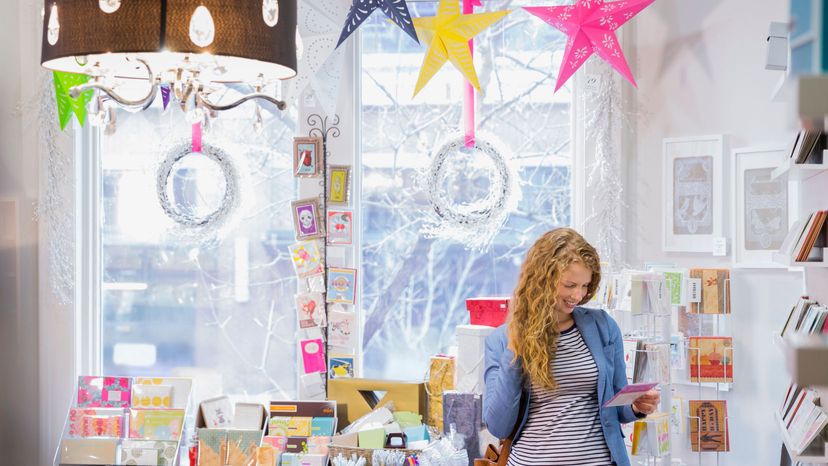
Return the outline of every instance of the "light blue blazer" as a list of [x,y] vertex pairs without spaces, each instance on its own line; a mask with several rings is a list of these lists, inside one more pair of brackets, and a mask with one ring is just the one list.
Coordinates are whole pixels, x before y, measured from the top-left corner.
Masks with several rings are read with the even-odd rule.
[[[485,369],[485,389],[483,401],[483,416],[489,431],[495,436],[502,439],[515,432],[514,440],[518,439],[528,418],[530,398],[530,392],[519,361],[513,364],[514,353],[508,349],[508,338],[505,324],[497,328],[486,340]],[[627,384],[622,336],[617,323],[602,310],[577,307],[573,312],[575,323],[594,359],[598,370],[597,390],[599,407]],[[601,408],[599,414],[604,436],[614,462],[619,466],[630,466],[620,425],[637,419],[630,405],[621,407]]]

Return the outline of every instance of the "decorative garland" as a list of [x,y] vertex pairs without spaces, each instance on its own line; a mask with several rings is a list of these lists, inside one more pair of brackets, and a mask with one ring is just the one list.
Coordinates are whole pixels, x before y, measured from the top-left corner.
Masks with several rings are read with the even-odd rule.
[[[222,148],[206,142],[202,143],[202,153],[193,153],[191,149],[191,142],[187,140],[172,147],[167,151],[157,171],[156,190],[159,202],[165,214],[174,221],[179,228],[180,232],[190,236],[202,236],[216,233],[229,223],[238,211],[241,204],[241,187],[239,171],[232,159]],[[218,208],[205,216],[199,217],[187,212],[182,212],[173,205],[167,194],[167,189],[174,165],[182,159],[190,155],[197,157],[203,156],[212,159],[220,168],[225,181],[225,191],[224,196]]]
[[[464,243],[468,249],[486,250],[511,212],[515,210],[521,197],[518,174],[514,165],[510,163],[510,159],[498,146],[478,135],[475,139],[473,146],[467,149],[465,136],[454,138],[443,144],[432,157],[432,162],[425,176],[425,186],[433,214],[423,227],[423,232],[431,236],[440,237]],[[489,190],[485,198],[470,205],[459,205],[449,198],[448,194],[440,189],[441,184],[449,173],[449,168],[454,163],[450,157],[458,151],[476,151],[488,157],[493,162],[495,174],[490,181]]]

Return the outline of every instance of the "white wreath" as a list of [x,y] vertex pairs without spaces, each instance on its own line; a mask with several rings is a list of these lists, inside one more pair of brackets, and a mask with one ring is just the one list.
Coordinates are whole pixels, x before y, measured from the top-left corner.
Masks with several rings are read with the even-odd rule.
[[[159,202],[165,214],[174,221],[181,231],[189,235],[202,235],[215,232],[227,225],[238,209],[241,203],[240,180],[239,171],[228,154],[220,147],[204,142],[201,154],[192,154],[191,141],[185,141],[174,146],[167,151],[157,171],[156,189]],[[188,155],[208,157],[218,165],[225,181],[225,193],[220,204],[215,210],[204,216],[199,216],[177,209],[170,200],[167,194],[167,189],[174,165]]]
[[509,156],[496,144],[477,135],[472,150],[479,152],[488,157],[494,164],[495,173],[489,184],[489,190],[486,197],[469,205],[458,205],[439,187],[446,177],[448,167],[453,163],[449,156],[465,147],[465,138],[461,136],[450,140],[442,145],[434,154],[429,168],[426,174],[425,185],[433,214],[424,227],[424,232],[430,235],[462,242],[469,248],[484,250],[488,247],[508,217],[516,208],[521,196],[518,173]]

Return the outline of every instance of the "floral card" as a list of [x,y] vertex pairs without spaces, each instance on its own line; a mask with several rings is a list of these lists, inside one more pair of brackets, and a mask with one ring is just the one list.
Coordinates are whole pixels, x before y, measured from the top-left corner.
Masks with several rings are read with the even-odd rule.
[[124,410],[121,408],[70,408],[69,415],[69,437],[124,437]]
[[357,332],[356,334],[357,324],[356,313],[337,309],[331,309],[328,316],[328,345],[353,349],[357,347]]
[[316,274],[323,273],[322,262],[322,257],[320,250],[316,241],[301,241],[289,246],[292,261],[296,275],[300,278],[304,278]]
[[355,294],[357,273],[356,269],[344,268],[328,268],[327,302],[336,303],[355,304]]
[[126,408],[131,406],[131,379],[127,377],[80,376],[78,383],[78,394],[77,407],[111,407]]
[[328,244],[352,244],[352,236],[353,212],[344,210],[329,210],[327,213],[327,220]]
[[299,325],[300,328],[322,327],[326,326],[325,308],[324,296],[320,293],[302,293],[295,296],[296,307]]

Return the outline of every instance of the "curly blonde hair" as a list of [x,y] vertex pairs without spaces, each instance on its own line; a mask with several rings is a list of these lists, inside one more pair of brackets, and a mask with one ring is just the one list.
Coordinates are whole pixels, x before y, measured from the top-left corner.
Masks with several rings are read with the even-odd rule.
[[579,263],[592,271],[592,277],[586,294],[579,304],[587,303],[595,293],[601,278],[600,263],[597,251],[577,232],[570,228],[559,228],[543,234],[528,251],[511,301],[508,328],[510,346],[515,354],[515,360],[521,358],[523,370],[530,382],[554,390],[557,386],[549,364],[555,357],[559,335],[557,306],[559,301],[557,288],[562,272],[572,264]]

